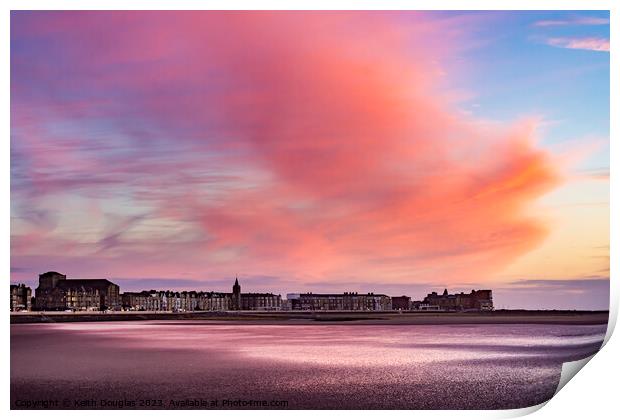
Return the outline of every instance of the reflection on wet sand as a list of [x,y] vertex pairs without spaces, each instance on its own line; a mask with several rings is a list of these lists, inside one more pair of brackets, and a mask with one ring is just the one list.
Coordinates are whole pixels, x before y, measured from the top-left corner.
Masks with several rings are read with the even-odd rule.
[[217,325],[147,321],[126,322],[13,325],[11,329],[11,379],[12,405],[16,398],[41,399],[51,397],[130,399],[275,399],[288,401],[288,408],[482,408],[516,408],[537,404],[551,397],[557,385],[563,362],[583,358],[597,351],[605,334],[605,326],[533,325],[298,325]]

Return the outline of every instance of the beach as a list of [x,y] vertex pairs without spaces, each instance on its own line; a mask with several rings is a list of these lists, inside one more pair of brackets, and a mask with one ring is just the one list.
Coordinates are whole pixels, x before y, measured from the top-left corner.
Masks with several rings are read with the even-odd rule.
[[605,325],[462,324],[458,325],[358,325],[327,323],[296,325],[266,325],[231,323],[214,323],[186,320],[182,321],[156,321],[24,324],[11,326],[11,408],[16,409],[28,408],[57,409],[168,409],[191,408],[216,409],[240,408],[265,409],[497,409],[520,408],[542,403],[552,397],[557,387],[563,363],[588,357],[600,348],[606,329]]
[[546,324],[583,325],[606,324],[609,316],[609,311],[563,311],[559,310],[543,311],[513,310],[498,310],[486,312],[377,312],[286,311],[270,312],[248,311],[212,312],[180,312],[182,313],[128,311],[107,313],[93,312],[24,312],[11,314],[11,324],[35,323],[74,322],[141,321],[157,320],[192,321],[202,321],[208,323],[280,324],[307,325],[325,323],[370,325],[437,325],[460,324]]

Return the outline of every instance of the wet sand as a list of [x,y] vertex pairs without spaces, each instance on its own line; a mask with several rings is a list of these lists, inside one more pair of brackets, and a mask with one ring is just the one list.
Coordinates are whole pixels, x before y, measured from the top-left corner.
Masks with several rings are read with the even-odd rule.
[[[11,409],[23,409],[28,404],[47,404],[49,409],[111,409],[124,408],[147,409],[199,408],[326,409],[496,409],[519,408],[538,404],[552,397],[558,383],[563,362],[581,359],[599,350],[605,331],[605,325],[342,325],[327,323],[308,325],[274,325],[206,324],[200,321],[144,321],[128,322],[29,324],[11,326]],[[267,406],[224,406],[225,401],[266,401]],[[197,407],[190,404],[216,401],[216,407]]]

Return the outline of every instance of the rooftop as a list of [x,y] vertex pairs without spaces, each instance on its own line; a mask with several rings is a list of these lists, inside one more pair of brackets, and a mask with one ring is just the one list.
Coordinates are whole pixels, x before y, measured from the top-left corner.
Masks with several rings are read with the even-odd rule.
[[57,286],[58,287],[63,289],[67,289],[71,288],[80,287],[103,289],[115,284],[106,279],[65,279],[58,281]]

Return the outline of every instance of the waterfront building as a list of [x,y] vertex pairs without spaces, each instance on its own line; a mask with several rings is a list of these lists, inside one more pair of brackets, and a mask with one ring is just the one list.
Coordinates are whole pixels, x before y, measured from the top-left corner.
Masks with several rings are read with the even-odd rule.
[[494,309],[493,305],[492,290],[472,290],[470,294],[462,292],[457,294],[451,294],[445,289],[441,296],[435,292],[428,294],[420,304],[420,308],[437,308],[443,311],[489,311]]
[[346,311],[387,311],[392,310],[391,299],[388,295],[370,293],[364,294],[359,294],[356,292],[346,292],[342,294],[316,294],[312,293],[298,294],[290,294],[286,296],[290,303],[292,310],[323,310]]
[[227,311],[231,309],[232,303],[231,298],[231,294],[227,293],[219,292],[210,292],[206,294],[206,299],[203,300],[203,310],[212,311]]
[[291,301],[287,299],[282,299],[281,302],[281,310],[284,311],[291,311],[292,309],[291,305]]
[[31,288],[23,284],[18,284],[16,285],[10,285],[10,311],[31,311]]
[[121,294],[122,308],[126,310],[151,311],[157,311],[162,310],[161,303],[162,301],[159,297],[158,292],[151,290],[153,291],[131,292],[126,292]]
[[47,272],[39,275],[39,285],[35,290],[35,308],[38,310],[76,310],[80,311],[87,310],[104,310],[108,309],[117,310],[121,308],[121,302],[119,290],[119,286],[106,279],[67,279],[66,275],[56,272]]
[[410,310],[411,308],[411,297],[407,296],[402,295],[404,296],[391,297],[392,309],[393,310]]
[[232,293],[228,294],[224,293],[220,293],[213,297],[219,300],[216,302],[209,302],[210,307],[216,306],[215,310],[262,310],[267,311],[280,310],[282,305],[281,295],[277,295],[270,293],[242,293],[240,284],[236,277],[235,282],[232,288]]
[[270,293],[241,293],[241,287],[237,278],[230,293],[193,291],[158,291],[126,292],[122,294],[122,305],[124,310],[185,312],[194,311],[219,311],[242,310],[280,310],[282,305],[281,296]]
[[281,295],[276,295],[269,293],[245,293],[241,295],[241,306],[242,310],[258,310],[269,311],[280,310],[282,305],[281,299]]
[[414,311],[439,311],[441,310],[439,306],[435,305],[431,305],[427,303],[424,303],[424,301],[413,301],[411,305],[411,309]]

